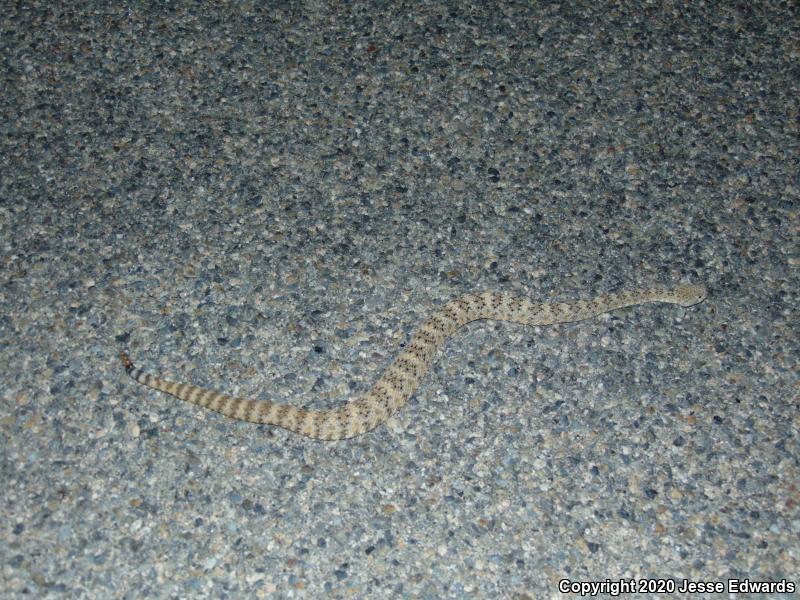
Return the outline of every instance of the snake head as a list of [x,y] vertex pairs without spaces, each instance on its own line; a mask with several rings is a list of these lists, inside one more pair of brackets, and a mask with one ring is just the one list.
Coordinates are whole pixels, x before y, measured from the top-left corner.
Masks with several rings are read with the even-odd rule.
[[127,354],[122,350],[119,354],[121,360],[126,371],[129,373],[134,369],[133,365]]
[[678,304],[684,307],[690,307],[703,301],[707,296],[707,290],[705,286],[701,285],[684,284],[675,289],[675,296]]

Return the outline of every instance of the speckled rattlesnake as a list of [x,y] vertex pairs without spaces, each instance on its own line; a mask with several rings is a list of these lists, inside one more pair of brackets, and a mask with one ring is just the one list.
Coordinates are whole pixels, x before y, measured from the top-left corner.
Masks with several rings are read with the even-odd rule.
[[500,293],[487,292],[463,296],[446,304],[414,332],[405,348],[366,394],[328,410],[310,410],[264,400],[256,400],[230,396],[188,384],[174,383],[146,373],[135,367],[125,352],[121,353],[121,359],[129,375],[137,382],[238,420],[274,425],[313,438],[324,440],[342,440],[370,431],[387,420],[408,401],[417,388],[432,362],[437,351],[447,339],[466,323],[480,319],[492,319],[532,325],[545,325],[584,320],[619,308],[651,302],[663,302],[689,307],[706,299],[706,288],[698,285],[682,285],[672,289],[658,287],[603,295],[589,300],[578,300],[566,303],[542,304]]

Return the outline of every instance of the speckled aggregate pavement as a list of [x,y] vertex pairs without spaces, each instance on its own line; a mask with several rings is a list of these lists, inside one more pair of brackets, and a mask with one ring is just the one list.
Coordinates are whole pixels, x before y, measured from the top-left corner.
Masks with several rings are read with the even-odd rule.
[[[735,586],[773,583],[764,598],[796,597],[800,578],[800,323],[800,193],[800,10],[795,2],[723,3],[248,3],[33,3],[7,5],[0,14],[3,80],[0,150],[0,376],[0,598],[569,598],[590,582],[651,586],[649,597],[680,596],[670,586],[718,581],[729,598]],[[706,283],[710,297],[695,308],[648,304],[576,324],[534,328],[486,321],[470,324],[447,344],[410,404],[387,425],[354,440],[324,444],[273,428],[236,422],[146,389],[127,378],[117,355],[124,348],[147,370],[223,391],[318,408],[334,405],[368,388],[417,324],[452,297],[479,290],[505,290],[547,302],[680,281]]]

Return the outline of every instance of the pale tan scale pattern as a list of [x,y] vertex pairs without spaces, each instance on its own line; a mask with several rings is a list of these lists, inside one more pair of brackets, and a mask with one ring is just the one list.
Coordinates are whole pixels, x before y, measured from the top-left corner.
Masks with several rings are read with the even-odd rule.
[[120,354],[128,374],[139,383],[238,420],[274,425],[315,439],[330,440],[346,439],[370,431],[387,420],[408,401],[429,369],[437,351],[459,329],[467,323],[480,319],[493,319],[531,325],[546,325],[583,320],[623,307],[652,302],[670,303],[688,307],[705,300],[706,288],[699,285],[681,285],[673,289],[658,287],[598,296],[592,299],[543,304],[501,293],[487,292],[475,295],[466,295],[448,303],[414,332],[405,348],[385,371],[368,392],[335,408],[324,410],[310,410],[264,400],[254,400],[230,396],[188,384],[174,383],[146,373],[135,367],[125,353]]

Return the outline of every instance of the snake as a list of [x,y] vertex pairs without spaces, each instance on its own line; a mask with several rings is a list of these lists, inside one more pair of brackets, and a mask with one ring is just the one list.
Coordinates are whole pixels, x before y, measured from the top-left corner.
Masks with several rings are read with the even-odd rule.
[[367,392],[328,409],[308,409],[288,404],[233,396],[185,383],[176,383],[148,373],[134,366],[126,351],[120,352],[121,361],[129,376],[139,383],[236,420],[276,426],[314,439],[330,441],[347,439],[369,432],[385,422],[408,402],[431,366],[438,350],[461,328],[472,321],[488,319],[534,326],[544,326],[585,320],[622,308],[648,303],[665,303],[689,307],[701,302],[708,296],[704,285],[681,284],[671,288],[661,286],[618,292],[564,302],[539,303],[507,293],[490,291],[464,295],[445,304],[414,331],[402,350]]

